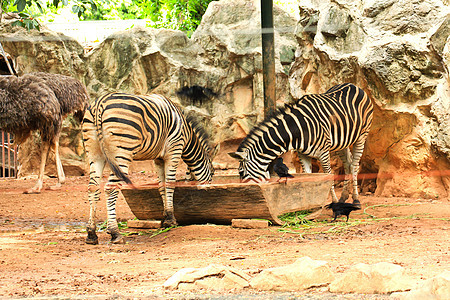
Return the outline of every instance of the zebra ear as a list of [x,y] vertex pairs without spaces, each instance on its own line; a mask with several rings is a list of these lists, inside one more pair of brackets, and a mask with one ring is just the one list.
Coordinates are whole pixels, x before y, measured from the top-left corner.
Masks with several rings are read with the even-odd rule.
[[245,152],[229,152],[228,155],[229,155],[233,158],[240,160],[243,160],[245,158],[244,153]]

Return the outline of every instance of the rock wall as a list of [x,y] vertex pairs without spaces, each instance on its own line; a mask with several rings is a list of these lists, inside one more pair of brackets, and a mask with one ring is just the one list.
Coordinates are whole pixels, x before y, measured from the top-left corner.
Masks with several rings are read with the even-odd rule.
[[[361,173],[378,173],[376,194],[385,196],[446,197],[450,193],[450,177],[440,175],[450,169],[450,134],[449,130],[450,82],[450,21],[448,4],[438,0],[328,1],[308,0],[300,2],[298,19],[278,8],[274,7],[277,105],[281,105],[308,93],[320,93],[337,83],[352,82],[363,88],[371,97],[375,106],[374,124],[362,159]],[[74,39],[44,29],[39,32],[26,33],[21,29],[7,29],[3,24],[0,36],[5,50],[15,57],[19,72],[47,71],[71,75],[85,83],[93,99],[106,92],[117,90],[140,94],[155,92],[165,94],[202,117],[215,141],[223,145],[217,160],[227,166],[237,167],[237,163],[227,161],[226,151],[234,149],[238,143],[263,116],[263,98],[259,1],[224,0],[211,3],[197,31],[189,38],[182,32],[162,29],[136,28],[116,33],[87,53]],[[218,94],[200,103],[193,103],[178,97],[176,91],[183,87],[194,85],[208,88]]]
[[290,71],[291,93],[297,98],[306,93],[322,92],[334,84],[342,82],[354,82],[370,94],[375,106],[374,124],[368,139],[362,163],[362,172],[378,173],[376,194],[386,196],[446,197],[449,193],[449,177],[441,176],[449,167],[450,156],[449,129],[449,77],[448,54],[450,27],[450,9],[440,1],[429,0],[376,1],[300,1],[300,19],[297,31],[298,48],[295,62]]

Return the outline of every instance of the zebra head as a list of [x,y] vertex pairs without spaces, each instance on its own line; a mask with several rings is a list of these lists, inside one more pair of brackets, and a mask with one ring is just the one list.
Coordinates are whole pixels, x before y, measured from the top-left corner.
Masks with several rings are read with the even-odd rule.
[[270,177],[270,175],[266,168],[265,168],[255,160],[249,158],[248,152],[242,152],[239,151],[235,152],[227,153],[232,157],[239,160],[239,170],[238,168],[240,178],[242,182],[252,182],[259,183],[268,180]]
[[187,177],[190,177],[190,180],[196,180],[203,184],[207,184],[211,183],[215,170],[212,162],[219,150],[219,144],[215,145],[217,146],[211,147],[205,147],[202,152],[198,159],[194,161],[186,161],[188,168],[187,174],[186,172]]

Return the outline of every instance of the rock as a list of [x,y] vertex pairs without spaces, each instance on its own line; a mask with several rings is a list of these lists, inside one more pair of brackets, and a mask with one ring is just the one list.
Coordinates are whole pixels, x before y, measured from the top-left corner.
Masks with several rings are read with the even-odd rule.
[[139,228],[152,229],[156,229],[161,228],[161,221],[159,220],[128,220],[127,222],[127,226],[131,228]]
[[325,285],[331,282],[335,278],[328,266],[328,262],[314,260],[308,257],[304,257],[297,260],[292,264],[285,266],[263,270],[262,272],[253,278],[250,282],[251,287],[259,290],[282,291],[297,291],[306,289],[312,287]]
[[[207,129],[216,143],[244,138],[258,120],[262,119],[263,101],[260,23],[260,10],[254,1],[227,0],[212,2],[203,17],[200,25],[189,40],[183,32],[170,30],[136,27],[132,29],[115,33],[103,42],[89,54],[87,64],[91,75],[88,79],[88,88],[97,95],[114,90],[142,94],[153,92],[162,93],[179,103],[189,111],[194,110],[207,125]],[[286,88],[288,68],[294,59],[294,53],[296,46],[293,30],[296,23],[295,19],[279,8],[274,8],[274,16],[277,26],[275,34],[278,41],[276,45],[276,70],[278,78],[277,89],[277,98],[281,101],[291,98]],[[178,96],[176,91],[182,87],[196,85],[212,90],[217,96],[195,104],[191,101]]]
[[268,228],[269,224],[269,221],[267,220],[247,219],[232,219],[232,224],[231,226],[235,228],[255,229],[258,228]]
[[[372,129],[369,135],[361,162],[360,173],[378,173],[376,195],[383,196],[391,194],[409,197],[419,197],[439,195],[444,197],[450,195],[450,177],[440,176],[439,172],[450,168],[449,110],[450,56],[449,22],[450,8],[438,0],[403,0],[399,1],[385,0],[380,1],[366,0],[358,2],[346,1],[318,1],[310,0],[299,3],[301,16],[298,26],[296,58],[290,69],[291,94],[296,98],[306,93],[320,93],[335,84],[343,82],[352,82],[364,89],[374,101],[375,109]],[[313,35],[310,27],[313,22],[317,24]],[[419,139],[421,143],[410,142]]]
[[448,299],[450,292],[450,271],[447,270],[441,274],[424,282],[417,288],[407,292],[399,292],[391,294],[391,298],[402,300],[428,299]]
[[398,291],[404,291],[410,289],[417,283],[405,274],[403,267],[390,263],[383,262],[371,265],[360,263],[351,267],[329,285],[330,292],[339,293],[360,293],[364,294],[383,293],[390,293]]
[[241,289],[249,286],[248,279],[249,281],[249,276],[242,272],[226,266],[212,264],[204,268],[189,268],[181,269],[168,279],[163,285],[167,289],[175,289],[184,290],[201,289],[221,291],[236,289]]
[[0,23],[0,35],[4,50],[13,57],[15,69],[19,75],[27,73],[40,71],[44,72],[55,73],[72,76],[85,83],[85,76],[87,71],[84,59],[84,49],[76,40],[63,34],[57,33],[50,30],[42,25],[40,31],[36,30],[32,30],[28,31],[24,28],[17,26],[12,26],[6,23]]

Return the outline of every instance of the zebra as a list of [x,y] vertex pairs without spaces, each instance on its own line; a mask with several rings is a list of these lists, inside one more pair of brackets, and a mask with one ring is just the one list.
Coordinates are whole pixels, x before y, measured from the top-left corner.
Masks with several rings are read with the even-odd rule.
[[201,183],[207,183],[211,182],[214,171],[212,164],[212,157],[217,149],[210,148],[205,131],[190,117],[185,117],[181,109],[165,96],[156,94],[141,96],[115,92],[100,96],[88,109],[83,120],[83,137],[90,169],[90,178],[88,186],[88,198],[90,206],[90,215],[87,227],[87,235],[86,244],[98,244],[98,238],[95,231],[96,206],[100,196],[99,185],[105,165],[109,165],[111,173],[104,188],[107,200],[107,231],[111,236],[111,243],[120,243],[122,239],[120,235],[116,218],[115,205],[118,195],[118,188],[123,181],[128,184],[133,184],[128,176],[129,166],[133,160],[154,160],[159,182],[159,191],[163,200],[164,208],[164,214],[163,227],[177,226],[173,206],[173,195],[175,186],[176,172],[180,159],[186,163],[192,176]]
[[[344,164],[346,175],[351,174],[353,189],[352,194],[353,204],[360,206],[357,187],[357,176],[359,169],[359,163],[372,122],[373,116],[373,106],[369,97],[363,90],[352,84],[347,83],[334,86],[322,94],[310,94],[302,97],[292,104],[287,104],[273,115],[268,117],[253,129],[240,144],[236,152],[229,153],[230,156],[240,161],[239,174],[242,181],[262,182],[270,178],[268,170],[269,164],[279,156],[291,150],[297,151],[304,171],[311,173],[311,157],[317,158],[323,167],[324,172],[331,174],[330,153],[336,151]],[[347,176],[345,177],[343,193],[338,201],[333,184],[331,188],[332,202],[345,202],[349,197]],[[352,151],[348,148],[352,146]]]

